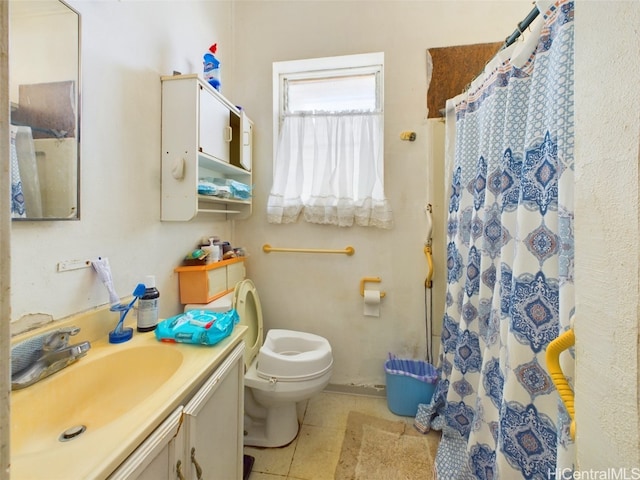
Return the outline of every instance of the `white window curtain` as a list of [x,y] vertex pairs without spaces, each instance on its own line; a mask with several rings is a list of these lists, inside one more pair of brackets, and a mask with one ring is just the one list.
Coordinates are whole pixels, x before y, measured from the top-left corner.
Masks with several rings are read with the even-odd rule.
[[346,226],[358,225],[392,228],[392,212],[383,190],[383,154],[381,150],[383,130],[383,116],[378,112],[315,113],[309,114],[291,114],[284,116],[280,132],[274,168],[274,179],[267,206],[268,219],[270,223],[295,223],[302,212],[305,222]]

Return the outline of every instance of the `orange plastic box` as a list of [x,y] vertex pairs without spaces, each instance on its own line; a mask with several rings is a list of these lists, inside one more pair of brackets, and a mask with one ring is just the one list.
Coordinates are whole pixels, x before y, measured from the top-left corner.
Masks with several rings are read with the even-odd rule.
[[234,290],[236,283],[245,278],[245,267],[244,263],[245,257],[239,257],[204,265],[194,266],[182,266],[178,267],[173,270],[179,274],[179,281],[180,301],[182,305],[191,304],[206,304]]

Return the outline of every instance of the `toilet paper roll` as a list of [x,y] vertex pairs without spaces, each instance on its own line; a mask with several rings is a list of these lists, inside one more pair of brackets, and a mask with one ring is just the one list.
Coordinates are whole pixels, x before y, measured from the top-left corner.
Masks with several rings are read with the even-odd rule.
[[380,295],[380,291],[376,290],[364,290],[364,316],[370,316],[379,317],[380,313],[379,309],[381,296]]

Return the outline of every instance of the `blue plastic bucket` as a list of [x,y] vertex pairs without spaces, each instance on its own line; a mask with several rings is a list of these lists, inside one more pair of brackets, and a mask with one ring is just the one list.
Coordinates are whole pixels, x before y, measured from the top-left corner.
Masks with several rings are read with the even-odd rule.
[[399,416],[416,417],[418,405],[430,403],[437,381],[437,372],[434,366],[427,362],[418,360],[399,359],[392,355],[385,363],[387,405],[390,411]]

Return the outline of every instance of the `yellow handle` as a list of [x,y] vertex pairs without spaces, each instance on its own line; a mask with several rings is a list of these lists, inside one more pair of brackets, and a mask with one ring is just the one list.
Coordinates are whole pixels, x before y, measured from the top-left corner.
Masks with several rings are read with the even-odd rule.
[[425,255],[427,259],[428,267],[428,272],[427,276],[425,280],[425,288],[432,288],[432,279],[434,271],[433,261],[432,254],[432,250],[430,245],[425,245],[424,250]]
[[262,249],[265,253],[276,252],[286,252],[309,253],[322,253],[337,254],[345,254],[349,256],[353,255],[355,251],[354,247],[350,246],[345,247],[345,249],[321,249],[299,248],[275,248],[268,244],[264,244]]
[[[365,285],[364,287],[365,282],[371,282],[380,283],[382,278],[378,277],[363,277],[360,281],[360,292],[361,296],[364,296],[365,290]],[[380,292],[380,297],[383,298],[386,294],[385,292]]]
[[575,439],[575,427],[574,393],[561,369],[559,359],[560,353],[569,348],[575,344],[575,336],[573,328],[571,328],[549,343],[546,352],[546,361],[548,369],[552,379],[569,415],[571,421],[570,428],[571,439]]

